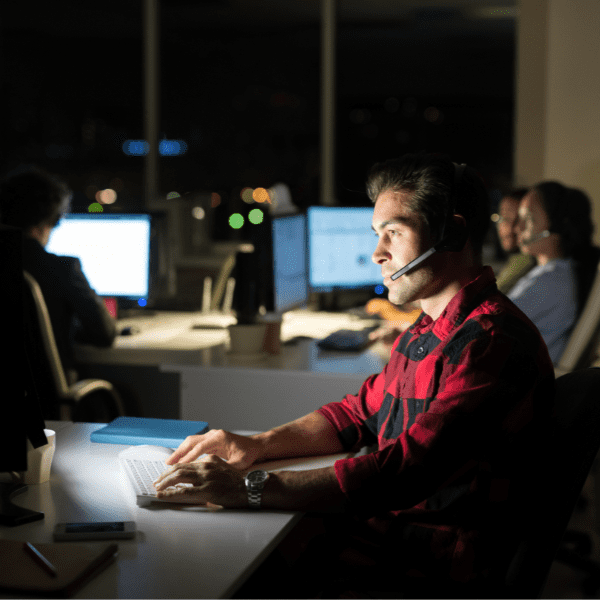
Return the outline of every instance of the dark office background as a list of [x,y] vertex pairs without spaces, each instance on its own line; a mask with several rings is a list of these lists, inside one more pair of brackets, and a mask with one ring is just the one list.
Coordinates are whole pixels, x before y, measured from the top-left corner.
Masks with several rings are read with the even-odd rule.
[[[242,187],[269,187],[279,181],[289,185],[294,202],[302,208],[319,202],[320,136],[320,40],[318,0],[194,0],[162,0],[160,8],[160,138],[184,140],[189,148],[184,156],[160,158],[159,193],[218,192],[224,200],[220,207],[220,224],[237,204]],[[492,188],[510,182],[513,126],[515,14],[512,0],[499,9],[486,0],[425,2],[359,1],[341,0],[338,4],[336,102],[336,193],[339,204],[366,205],[363,180],[372,162],[411,151],[444,152],[477,168]],[[64,176],[75,190],[75,208],[85,209],[96,191],[111,187],[118,192],[117,206],[129,210],[143,207],[143,158],[126,156],[121,147],[126,139],[144,139],[142,0],[112,0],[91,3],[60,0],[53,2],[5,2],[1,10],[1,100],[2,104],[1,167],[3,172],[21,162],[35,163]],[[218,237],[227,237],[227,227],[216,227]]]

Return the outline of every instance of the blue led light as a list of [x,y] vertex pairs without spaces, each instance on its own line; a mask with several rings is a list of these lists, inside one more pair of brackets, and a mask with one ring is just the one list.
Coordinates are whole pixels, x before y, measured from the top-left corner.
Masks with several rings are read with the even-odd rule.
[[161,140],[159,144],[159,154],[162,156],[176,156],[181,155],[186,153],[187,149],[187,144],[182,140]]
[[375,286],[374,290],[376,294],[381,295],[385,292],[385,286],[381,284],[379,284]]
[[[185,154],[187,151],[187,143],[182,140],[165,140],[167,139],[159,141],[158,151],[160,156],[179,156]],[[148,154],[150,149],[150,146],[148,142],[144,140],[126,140],[122,146],[123,152],[128,156],[144,156]]]
[[124,153],[129,156],[144,156],[148,154],[150,148],[148,143],[144,140],[126,140],[123,144],[122,148]]
[[143,298],[139,298],[137,302],[140,307],[145,307],[147,304],[147,300]]

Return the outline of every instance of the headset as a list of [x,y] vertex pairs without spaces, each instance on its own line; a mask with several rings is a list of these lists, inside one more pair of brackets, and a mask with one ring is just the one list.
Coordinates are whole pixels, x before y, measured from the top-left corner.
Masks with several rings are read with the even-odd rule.
[[533,243],[550,236],[552,232],[549,230],[545,230],[526,240],[521,240],[521,245],[530,245]]
[[465,224],[457,224],[453,218],[455,211],[457,196],[457,187],[461,182],[467,165],[453,163],[454,167],[454,178],[449,202],[450,208],[447,213],[443,222],[439,240],[435,245],[412,261],[398,271],[391,275],[390,279],[394,281],[420,264],[430,256],[436,252],[442,252],[449,251],[456,252],[461,251],[464,247],[468,238],[469,233],[468,228]]

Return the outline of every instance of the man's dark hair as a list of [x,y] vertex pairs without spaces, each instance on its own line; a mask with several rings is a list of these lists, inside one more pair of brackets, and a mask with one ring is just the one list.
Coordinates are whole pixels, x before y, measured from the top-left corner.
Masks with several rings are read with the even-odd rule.
[[380,194],[388,190],[407,192],[412,192],[410,209],[421,217],[428,226],[434,240],[438,240],[447,216],[452,212],[463,216],[466,220],[472,247],[475,256],[481,257],[483,243],[489,227],[490,217],[489,197],[481,179],[474,169],[466,166],[459,181],[455,183],[456,168],[454,163],[445,156],[426,154],[408,154],[401,157],[375,164],[369,173],[366,186],[369,197],[374,204]]
[[8,174],[0,183],[0,221],[5,224],[26,230],[42,224],[56,225],[64,213],[68,211],[72,193],[67,184],[53,175],[35,166],[26,166],[15,170]]

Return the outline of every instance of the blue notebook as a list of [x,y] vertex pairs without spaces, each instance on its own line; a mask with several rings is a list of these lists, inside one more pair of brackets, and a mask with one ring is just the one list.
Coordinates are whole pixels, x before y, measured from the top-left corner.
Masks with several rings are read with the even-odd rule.
[[134,445],[140,445],[147,444],[172,448],[177,448],[187,436],[205,433],[209,428],[208,423],[203,421],[191,421],[132,417],[118,417],[107,425],[91,433],[90,438],[92,442]]

